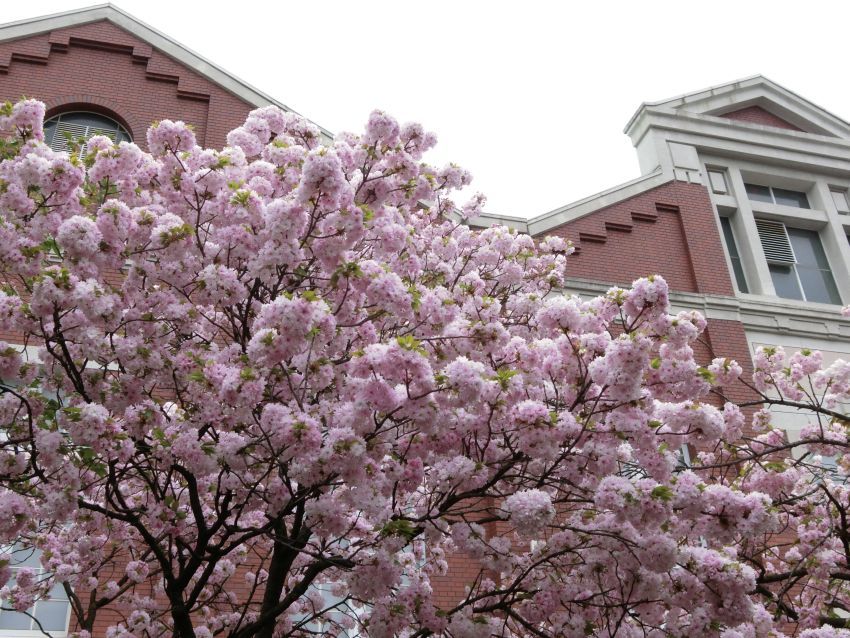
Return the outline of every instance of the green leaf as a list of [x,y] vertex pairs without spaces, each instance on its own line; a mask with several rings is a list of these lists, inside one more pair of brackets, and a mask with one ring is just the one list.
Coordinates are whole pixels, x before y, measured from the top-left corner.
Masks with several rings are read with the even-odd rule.
[[78,407],[67,407],[62,410],[69,420],[73,422],[79,422],[81,419],[81,414],[82,410]]
[[716,381],[716,377],[713,372],[704,367],[699,367],[697,370],[697,374],[702,378],[713,385]]
[[373,219],[375,214],[373,210],[368,206],[362,203],[359,207],[363,214],[363,221],[368,222]]
[[426,352],[420,342],[411,335],[404,335],[406,336],[397,337],[396,341],[402,349],[419,353],[425,356]]
[[652,498],[666,502],[669,502],[673,497],[673,493],[672,489],[668,486],[664,485],[659,485],[652,489],[651,494]]
[[514,370],[503,368],[498,370],[495,376],[490,379],[498,382],[503,390],[507,390],[510,380],[510,379],[519,374],[519,370]]

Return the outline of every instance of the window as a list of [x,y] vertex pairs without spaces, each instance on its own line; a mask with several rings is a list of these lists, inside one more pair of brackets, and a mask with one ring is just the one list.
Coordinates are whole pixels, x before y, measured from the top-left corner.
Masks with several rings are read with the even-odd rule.
[[838,213],[843,214],[850,214],[850,203],[848,203],[847,194],[846,190],[838,188],[830,188],[832,198]]
[[732,265],[734,275],[739,291],[745,293],[749,292],[740,256],[734,236],[730,218],[721,216],[720,220],[724,238],[727,249]]
[[[0,603],[0,636],[13,636],[17,637],[32,636],[45,636],[38,626],[55,637],[66,635],[70,616],[70,603],[62,585],[55,584],[46,598],[40,599],[28,610],[28,614],[9,610],[2,600]],[[13,584],[16,572],[23,568],[30,568],[38,574],[44,574],[40,561],[40,551],[13,547],[10,553],[11,558],[10,565],[12,575],[9,585]]]
[[763,249],[767,259],[771,276],[777,295],[786,298],[834,304],[840,304],[841,300],[817,231],[787,227],[782,223],[757,219],[756,224]]
[[750,200],[806,209],[810,208],[806,194],[803,192],[754,184],[750,183],[745,183],[746,192]]
[[[86,112],[74,112],[61,114],[50,119],[44,124],[45,142],[55,151],[69,151],[69,138],[75,142],[85,141],[96,135],[104,135],[116,142],[131,141],[129,133],[117,121],[102,115]],[[85,154],[85,144],[82,144],[81,154]]]

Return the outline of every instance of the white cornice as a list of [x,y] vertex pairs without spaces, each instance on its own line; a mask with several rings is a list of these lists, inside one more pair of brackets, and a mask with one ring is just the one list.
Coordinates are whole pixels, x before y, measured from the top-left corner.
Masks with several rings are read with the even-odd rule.
[[[636,147],[642,144],[647,133],[658,130],[660,139],[691,145],[703,152],[749,159],[836,174],[850,174],[850,124],[819,106],[761,75],[756,75],[666,100],[643,103],[630,120],[625,130]],[[471,220],[472,225],[487,226],[502,223],[534,235],[538,235],[668,182],[678,176],[678,172],[668,165],[624,184],[527,220],[490,215]],[[718,113],[752,104],[768,104],[795,123],[805,124],[812,132],[790,130],[720,117]],[[663,157],[655,158],[658,164],[663,164]],[[645,146],[654,149],[651,141]]]
[[664,135],[668,139],[691,144],[704,151],[765,159],[769,161],[842,171],[850,170],[850,140],[840,138],[733,121],[715,116],[672,111],[654,107],[643,111],[631,131],[633,143],[637,146],[650,130],[670,132]]
[[664,100],[644,103],[640,106],[627,123],[624,132],[635,139],[633,131],[642,114],[648,110],[663,110],[679,113],[687,112],[706,115],[717,114],[754,104],[765,106],[769,110],[779,110],[779,115],[804,129],[810,129],[813,134],[819,133],[839,137],[850,138],[850,123],[777,83],[761,75],[757,75]]
[[[295,113],[291,108],[243,81],[202,56],[189,49],[167,35],[144,23],[128,13],[112,4],[102,4],[94,6],[0,25],[0,42],[19,39],[59,29],[82,25],[103,20],[109,21],[149,44],[163,53],[198,73],[229,92],[256,107],[271,105],[277,106],[287,111]],[[328,141],[333,137],[330,132],[320,127],[322,133]]]

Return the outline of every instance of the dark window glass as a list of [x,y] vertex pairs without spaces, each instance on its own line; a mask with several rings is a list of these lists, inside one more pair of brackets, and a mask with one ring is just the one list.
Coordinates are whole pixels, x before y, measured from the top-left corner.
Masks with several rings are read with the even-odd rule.
[[776,264],[769,264],[769,268],[776,293],[779,297],[794,299],[803,300],[796,274],[792,266]]
[[788,228],[788,233],[797,261],[796,268],[806,299],[814,302],[840,304],[841,300],[828,261],[817,232],[809,230]]
[[772,189],[776,204],[801,208],[808,209],[810,208],[806,193],[778,188],[774,188]]
[[743,293],[749,292],[740,257],[735,240],[731,225],[731,220],[727,217],[721,217],[720,219],[727,250],[728,250],[738,288]]
[[805,192],[791,190],[748,183],[745,183],[746,192],[750,200],[800,208],[809,209],[810,206]]
[[753,184],[746,183],[745,186],[748,197],[752,200],[765,202],[769,203],[773,203],[773,199],[771,195],[769,187]]
[[803,267],[798,265],[797,270],[807,300],[810,301],[830,304],[840,304],[841,302],[833,277],[829,271],[825,271]]

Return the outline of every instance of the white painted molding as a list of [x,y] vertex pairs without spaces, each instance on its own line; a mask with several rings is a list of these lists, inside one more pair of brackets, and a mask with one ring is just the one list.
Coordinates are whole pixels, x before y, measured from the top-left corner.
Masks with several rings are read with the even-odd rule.
[[[686,112],[708,115],[728,112],[753,105],[767,106],[767,110],[778,110],[781,117],[803,129],[810,129],[812,133],[821,133],[850,139],[850,123],[777,83],[761,75],[752,76],[667,99],[653,102],[644,102],[636,111],[626,125],[624,132],[633,137],[633,129],[646,110],[663,110],[680,113]],[[745,126],[759,126],[755,124],[741,123]]]

